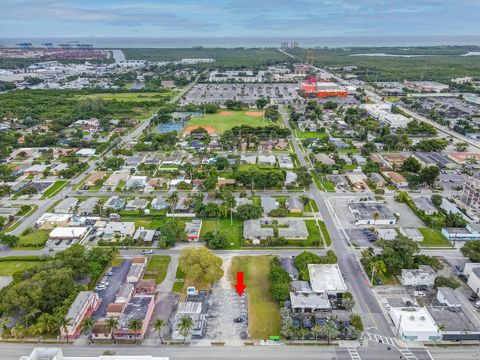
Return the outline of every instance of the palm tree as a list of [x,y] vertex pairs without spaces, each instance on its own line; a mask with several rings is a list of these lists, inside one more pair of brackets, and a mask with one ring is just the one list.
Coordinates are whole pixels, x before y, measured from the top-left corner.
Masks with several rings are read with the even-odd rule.
[[119,325],[118,319],[111,317],[106,320],[105,328],[106,326],[107,331],[111,334],[111,338],[114,343],[116,343],[116,342],[114,334],[115,330],[117,330]]
[[337,337],[339,333],[338,329],[337,329],[335,324],[332,320],[328,320],[326,324],[322,326],[321,327],[321,332],[328,340],[328,344],[330,344],[331,339]]
[[383,260],[377,260],[373,262],[371,266],[371,283],[373,283],[373,278],[375,273],[381,277],[382,276],[387,272],[387,269],[385,264]]
[[376,224],[380,217],[380,213],[377,211],[376,210],[373,214],[374,225],[376,225]]
[[446,331],[446,325],[442,323],[443,324],[438,325],[437,332],[437,337],[442,331],[442,333]]
[[186,338],[193,327],[193,322],[192,318],[188,317],[189,316],[185,316],[181,318],[179,322],[178,327],[179,332],[184,338],[182,343],[185,343]]
[[237,203],[234,197],[231,192],[227,192],[229,193],[225,193],[224,198],[224,205],[230,210],[230,214],[231,226],[233,225],[233,209],[236,207]]
[[153,324],[153,327],[154,331],[158,332],[161,343],[164,344],[161,334],[162,331],[166,324],[165,320],[161,319],[156,319]]
[[318,332],[319,334],[322,330],[321,326],[317,325],[315,325],[312,329],[314,333],[314,337],[316,341],[318,337]]
[[187,163],[184,165],[184,169],[185,171],[188,175],[191,180],[192,178],[192,174],[194,167],[191,163]]
[[128,325],[128,329],[134,332],[134,342],[136,345],[138,331],[142,329],[142,323],[140,320],[136,319],[133,319],[129,321]]
[[[90,332],[93,328],[95,324],[95,322],[93,318],[92,317],[88,317],[88,318],[83,319],[80,326],[81,328],[81,332],[86,335],[90,333]],[[91,336],[89,336],[90,338],[91,340]]]
[[177,192],[175,191],[168,195],[168,196],[166,199],[166,201],[170,208],[174,218],[175,214],[175,209],[179,201],[179,197]]
[[70,326],[73,319],[69,318],[62,318],[58,320],[58,326],[61,332],[65,333],[66,341],[67,345],[69,343],[68,328],[69,324]]
[[20,339],[24,337],[25,332],[25,328],[23,325],[19,324],[18,325],[14,325],[16,326],[12,328],[12,334],[15,339]]

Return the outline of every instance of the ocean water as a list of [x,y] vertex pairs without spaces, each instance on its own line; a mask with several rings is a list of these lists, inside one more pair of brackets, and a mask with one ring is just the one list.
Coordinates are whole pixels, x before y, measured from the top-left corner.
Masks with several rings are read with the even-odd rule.
[[43,43],[51,42],[55,44],[64,43],[88,43],[100,48],[190,48],[195,46],[228,48],[245,47],[280,47],[281,41],[298,42],[300,47],[357,47],[366,46],[370,47],[393,46],[473,45],[480,45],[480,36],[467,36],[330,36],[308,37],[192,37],[163,38],[157,37],[124,37],[112,38],[90,37],[66,38],[0,38],[0,46],[11,47],[20,42],[30,42],[35,46],[39,46]]

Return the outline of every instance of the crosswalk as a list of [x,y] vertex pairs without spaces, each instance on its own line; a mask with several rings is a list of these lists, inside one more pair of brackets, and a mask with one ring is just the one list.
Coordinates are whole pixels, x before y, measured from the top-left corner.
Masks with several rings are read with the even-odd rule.
[[361,360],[361,358],[356,349],[357,348],[348,347],[350,348],[347,348],[348,351],[351,359],[354,360]]
[[396,345],[393,338],[387,337],[384,336],[371,333],[366,333],[365,335],[368,340],[372,341],[379,342],[396,347]]
[[405,359],[410,360],[418,360],[418,358],[408,349],[398,349],[404,357]]

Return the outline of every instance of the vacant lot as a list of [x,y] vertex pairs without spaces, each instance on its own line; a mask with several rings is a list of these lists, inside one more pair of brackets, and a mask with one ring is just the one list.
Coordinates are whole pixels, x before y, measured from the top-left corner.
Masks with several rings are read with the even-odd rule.
[[279,306],[270,295],[270,288],[269,273],[273,257],[269,256],[241,256],[232,258],[232,264],[230,270],[230,276],[234,285],[236,281],[236,274],[239,270],[244,272],[244,280],[247,286],[248,309],[249,315],[249,336],[254,339],[265,339],[272,335],[279,335],[280,331],[280,323]]
[[78,98],[83,99],[91,98],[95,98],[107,101],[116,100],[116,101],[139,102],[153,102],[167,99],[172,96],[175,92],[168,90],[164,91],[158,92],[137,92],[115,93],[104,93],[83,95],[79,95]]
[[28,269],[38,265],[42,263],[43,262],[39,260],[37,261],[27,261],[17,260],[13,260],[11,261],[0,261],[0,276],[12,276],[14,273]]
[[421,232],[424,237],[424,240],[418,244],[422,247],[451,247],[451,245],[449,241],[443,237],[441,233],[437,230],[436,229],[424,228],[417,229]]
[[216,219],[207,220],[203,220],[201,235],[202,239],[206,233],[215,231],[216,229],[227,237],[229,244],[228,249],[236,249],[240,247],[242,232],[242,222],[239,218],[234,218],[231,226],[230,218],[226,218],[218,220],[218,223]]
[[149,257],[149,260],[144,277],[146,279],[155,279],[157,285],[163,282],[167,273],[168,268],[171,258],[170,256],[164,255],[157,255]]
[[255,127],[262,127],[273,124],[268,120],[264,120],[262,116],[250,116],[245,114],[249,111],[229,111],[213,114],[208,114],[203,117],[196,117],[187,122],[187,126],[204,126],[214,128],[217,133],[221,134],[235,126],[248,125]]
[[29,233],[25,235],[21,235],[17,244],[16,247],[43,247],[48,239],[48,238],[50,231],[48,230],[37,230]]

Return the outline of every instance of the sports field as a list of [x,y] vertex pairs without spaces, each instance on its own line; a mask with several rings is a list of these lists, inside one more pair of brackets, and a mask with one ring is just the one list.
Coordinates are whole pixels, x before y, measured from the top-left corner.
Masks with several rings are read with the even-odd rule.
[[116,100],[116,101],[137,102],[152,102],[157,101],[161,99],[167,99],[174,95],[176,91],[167,90],[160,92],[137,92],[115,93],[105,93],[82,95],[77,96],[80,99],[91,99],[95,98],[107,101]]
[[255,127],[262,127],[274,124],[271,121],[263,119],[263,113],[259,111],[221,111],[215,114],[207,114],[203,117],[195,117],[188,121],[186,131],[190,131],[196,127],[203,126],[210,132],[214,132],[221,134],[235,126],[248,125]]

